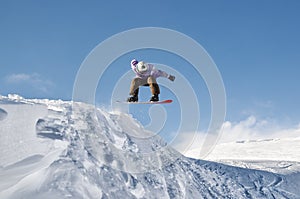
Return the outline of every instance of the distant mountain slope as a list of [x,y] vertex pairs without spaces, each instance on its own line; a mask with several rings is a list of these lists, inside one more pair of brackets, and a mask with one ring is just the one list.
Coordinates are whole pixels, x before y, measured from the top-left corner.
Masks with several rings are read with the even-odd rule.
[[[212,152],[204,159],[214,161],[240,167],[256,169],[268,171],[276,173],[288,174],[300,171],[300,137],[289,137],[285,138],[264,139],[252,140],[248,140],[225,143],[220,144],[216,146]],[[190,157],[197,158],[199,153],[200,149],[194,149],[186,152],[188,153],[184,154]]]
[[[208,155],[207,159],[211,160],[226,159],[230,159],[259,160],[263,160],[286,161],[296,161],[300,162],[300,133],[299,137],[291,138],[293,137],[287,138],[280,138],[269,139],[247,140],[227,143],[223,143],[216,146],[212,152]],[[186,155],[192,157],[197,157],[197,155],[199,150],[195,149],[187,152]]]
[[122,113],[111,113],[86,104],[49,100],[28,100],[14,95],[7,97],[0,96],[0,107],[2,118],[0,122],[0,159],[0,198],[14,199],[19,198],[171,198],[299,198],[300,176],[298,171],[291,175],[277,174],[269,172],[229,166],[223,164],[186,158],[170,147],[158,136],[146,130],[130,116]]

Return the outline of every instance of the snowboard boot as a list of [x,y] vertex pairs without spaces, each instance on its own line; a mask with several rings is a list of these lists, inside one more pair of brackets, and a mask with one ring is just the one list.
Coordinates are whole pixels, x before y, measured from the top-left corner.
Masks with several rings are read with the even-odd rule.
[[138,97],[139,89],[140,88],[135,89],[133,93],[130,93],[130,97],[128,99],[127,97],[127,102],[137,102],[138,101]]
[[159,96],[158,96],[160,93],[160,89],[158,84],[156,83],[152,83],[150,84],[149,85],[151,90],[152,96],[150,99],[150,101],[155,102],[155,101],[159,101]]
[[138,100],[138,96],[133,95],[131,96],[128,98],[127,97],[127,102],[137,102]]
[[154,94],[156,95],[153,95],[150,99],[151,102],[155,102],[159,101],[159,97],[158,94]]

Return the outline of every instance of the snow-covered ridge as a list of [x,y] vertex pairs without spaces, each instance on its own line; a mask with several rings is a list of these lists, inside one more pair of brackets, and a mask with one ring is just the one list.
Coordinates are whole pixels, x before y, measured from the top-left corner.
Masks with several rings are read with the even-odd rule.
[[[267,139],[247,140],[242,140],[234,142],[222,143],[216,146],[212,152],[206,158],[207,160],[216,161],[232,160],[236,160],[273,161],[285,161],[300,162],[300,137],[288,137],[286,138],[271,138]],[[197,157],[198,149],[194,149],[187,152],[186,155],[190,157]]]
[[14,95],[5,97],[0,95],[0,123],[1,127],[0,134],[1,163],[0,168],[0,198],[14,199],[19,198],[299,198],[300,177],[299,172],[294,172],[293,175],[277,174],[270,172],[227,166],[223,164],[186,158],[170,147],[158,136],[145,130],[137,121],[127,114],[110,112],[85,104],[51,100],[27,99]]

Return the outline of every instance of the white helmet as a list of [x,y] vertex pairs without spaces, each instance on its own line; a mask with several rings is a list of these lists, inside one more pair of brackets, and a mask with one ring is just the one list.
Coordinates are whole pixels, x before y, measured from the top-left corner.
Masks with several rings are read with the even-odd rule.
[[138,62],[138,63],[136,68],[139,73],[145,73],[148,69],[148,64],[142,61]]

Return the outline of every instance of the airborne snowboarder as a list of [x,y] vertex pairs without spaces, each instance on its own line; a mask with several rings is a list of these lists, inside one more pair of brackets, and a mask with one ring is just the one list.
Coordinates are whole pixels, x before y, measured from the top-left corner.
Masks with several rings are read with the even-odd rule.
[[127,102],[138,102],[139,85],[140,86],[149,86],[152,94],[152,96],[150,99],[151,102],[155,102],[159,101],[160,88],[156,81],[157,77],[163,77],[167,78],[172,81],[176,80],[175,79],[175,76],[167,74],[167,73],[161,70],[156,69],[152,64],[147,63],[143,61],[138,61],[134,58],[131,62],[131,67],[134,72],[135,72],[136,76],[132,81],[131,83],[130,90],[130,96],[127,100]]

